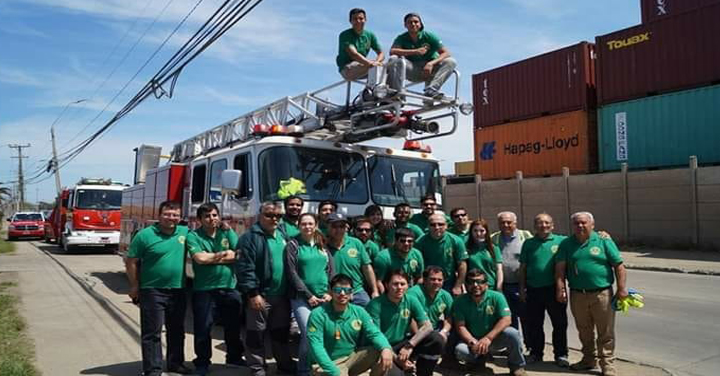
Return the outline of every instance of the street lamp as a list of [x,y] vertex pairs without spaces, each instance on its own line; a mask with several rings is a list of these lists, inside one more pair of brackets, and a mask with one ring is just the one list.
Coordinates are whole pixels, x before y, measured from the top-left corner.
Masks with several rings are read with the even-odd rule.
[[65,105],[65,106],[61,112],[51,125],[51,135],[53,158],[53,164],[55,175],[55,180],[58,198],[61,192],[61,185],[59,171],[59,165],[57,156],[54,127],[59,121],[68,108],[72,105],[81,103],[87,101],[87,99],[79,99],[81,100],[72,101]]

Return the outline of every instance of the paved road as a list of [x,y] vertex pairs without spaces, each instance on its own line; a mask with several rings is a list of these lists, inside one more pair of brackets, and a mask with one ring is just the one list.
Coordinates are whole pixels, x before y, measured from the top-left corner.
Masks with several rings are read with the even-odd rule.
[[[132,375],[139,369],[138,317],[137,310],[126,298],[127,286],[121,261],[116,255],[102,254],[74,255],[54,254],[54,247],[36,243],[37,249],[28,243],[17,243],[21,248],[16,256],[2,256],[0,270],[17,272],[23,297],[23,313],[31,324],[31,336],[35,338],[40,368],[50,375],[100,374],[105,375]],[[620,357],[647,364],[662,366],[679,375],[716,375],[720,365],[720,320],[716,319],[720,306],[720,277],[637,271],[630,271],[630,286],[642,290],[647,302],[646,307],[627,316],[618,315],[618,353]],[[192,359],[192,336],[190,332],[186,339],[186,357]],[[577,336],[571,323],[570,344],[578,348]],[[624,374],[658,374],[647,369],[635,369]],[[221,359],[224,355],[217,340],[214,358]],[[237,374],[237,370],[218,369],[216,375]],[[544,375],[553,374],[555,370],[540,371]]]

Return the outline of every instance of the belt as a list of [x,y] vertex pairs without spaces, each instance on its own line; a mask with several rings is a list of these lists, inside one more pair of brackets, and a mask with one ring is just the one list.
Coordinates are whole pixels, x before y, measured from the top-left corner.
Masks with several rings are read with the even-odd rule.
[[607,286],[607,287],[592,289],[576,289],[572,288],[569,290],[576,292],[587,294],[588,293],[595,293],[603,291],[608,289],[612,287],[611,286]]

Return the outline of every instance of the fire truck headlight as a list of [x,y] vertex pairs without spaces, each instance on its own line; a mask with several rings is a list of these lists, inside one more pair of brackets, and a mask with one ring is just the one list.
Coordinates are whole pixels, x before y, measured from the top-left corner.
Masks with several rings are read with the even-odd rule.
[[472,114],[473,110],[473,105],[470,103],[466,103],[468,102],[461,104],[459,107],[459,109],[462,114],[467,116],[468,115]]
[[373,90],[373,95],[378,99],[382,99],[387,98],[387,97],[389,93],[388,88],[386,85],[381,84],[376,86],[375,86]]

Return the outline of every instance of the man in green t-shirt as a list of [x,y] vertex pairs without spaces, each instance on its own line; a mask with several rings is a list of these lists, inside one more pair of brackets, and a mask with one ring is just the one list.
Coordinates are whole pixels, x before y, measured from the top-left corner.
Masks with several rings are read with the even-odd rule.
[[[355,8],[349,11],[349,20],[352,27],[342,32],[339,36],[339,43],[338,54],[336,60],[341,76],[347,80],[354,80],[366,76],[370,68],[382,66],[384,55],[375,35],[370,31],[365,29],[366,17],[366,13],[363,9]],[[376,59],[372,60],[367,58],[368,52],[372,49],[377,55]]]
[[445,218],[446,222],[449,226],[452,222],[451,218],[445,214],[445,213],[438,209],[437,201],[434,195],[428,194],[421,199],[421,212],[415,214],[410,217],[409,222],[415,225],[421,229],[424,234],[429,232],[429,220],[430,216],[436,213],[442,214]]
[[327,217],[331,214],[337,212],[338,204],[333,200],[322,200],[318,205],[317,219],[318,221],[318,230],[324,235],[322,236],[327,236],[327,228],[328,230],[327,221]]
[[296,237],[300,233],[298,225],[299,217],[302,212],[304,201],[300,196],[292,195],[285,198],[283,202],[284,210],[284,214],[280,223],[277,227],[282,229],[288,239]]
[[261,205],[257,223],[240,237],[237,250],[238,254],[237,272],[238,288],[245,298],[247,362],[253,376],[264,376],[266,367],[265,356],[265,335],[269,334],[272,351],[278,365],[278,369],[285,373],[295,374],[296,366],[287,350],[290,328],[290,304],[287,294],[287,280],[285,276],[284,261],[285,245],[287,240],[278,223],[282,215],[278,206],[271,202],[266,202]]
[[[384,283],[387,287],[387,291],[382,295],[372,300],[365,309],[383,333],[392,347],[395,354],[394,364],[401,370],[408,372],[414,371],[418,376],[432,376],[443,349],[446,338],[433,330],[432,324],[428,318],[424,308],[418,300],[406,294],[409,284],[409,276],[399,270],[394,270],[386,276]],[[412,327],[414,321],[415,329],[413,334]]]
[[463,207],[456,207],[451,210],[450,214],[453,224],[447,231],[458,237],[464,242],[462,243],[467,243],[471,222],[466,209]]
[[525,376],[525,360],[522,353],[522,340],[518,330],[510,326],[511,320],[511,313],[503,294],[489,289],[485,273],[478,269],[472,269],[467,274],[465,284],[468,292],[456,299],[453,305],[453,321],[460,341],[455,348],[455,354],[457,359],[469,367],[477,366],[483,368],[488,355],[492,352],[505,348],[508,353],[508,365],[513,376]]
[[188,233],[188,227],[178,225],[181,218],[181,207],[179,203],[166,201],[160,204],[158,223],[139,231],[132,239],[125,262],[126,270],[130,286],[129,296],[134,303],[140,305],[141,325],[142,368],[144,375],[158,376],[162,374],[163,363],[161,341],[162,327],[166,327],[167,349],[167,370],[171,372],[184,373],[192,372],[184,364],[184,341],[185,337],[184,322],[186,305],[185,284],[185,243]]
[[[314,365],[315,374],[335,376],[346,375],[358,375],[370,369],[371,376],[378,376],[386,374],[392,366],[393,354],[390,344],[365,310],[361,307],[350,303],[354,288],[352,278],[343,274],[337,274],[330,281],[330,293],[332,300],[316,308],[311,312],[308,322],[308,335],[310,363]],[[361,347],[364,341],[372,347]]]
[[189,233],[187,240],[187,249],[193,261],[193,269],[194,273],[192,302],[194,330],[194,347],[196,358],[193,362],[196,368],[195,373],[199,375],[206,375],[211,362],[212,349],[211,344],[211,333],[213,325],[213,312],[218,312],[222,321],[226,346],[226,364],[236,366],[245,366],[245,361],[241,358],[244,350],[240,337],[240,327],[241,297],[236,287],[235,264],[236,258],[234,250],[239,239],[233,230],[219,228],[220,220],[218,207],[213,203],[204,203],[198,207],[196,214],[202,227]]
[[[370,301],[370,297],[374,298],[378,296],[376,278],[371,262],[370,258],[361,242],[357,238],[347,236],[348,222],[341,213],[333,213],[328,216],[328,228],[327,247],[332,254],[335,265],[334,271],[339,274],[343,274],[352,277],[354,289],[351,303],[364,306]],[[366,292],[363,286],[367,286],[370,293]]]
[[425,267],[423,256],[417,249],[413,248],[414,240],[414,236],[410,230],[402,227],[395,232],[396,241],[392,248],[384,249],[374,260],[373,265],[378,283],[378,290],[381,294],[386,290],[383,281],[390,272],[394,270],[400,270],[410,276],[410,286],[422,282],[422,274]]
[[363,216],[355,219],[354,236],[362,242],[371,260],[373,263],[375,259],[380,252],[380,247],[372,238],[373,230],[373,226],[369,218]]
[[455,69],[457,62],[451,57],[450,52],[443,44],[439,37],[433,33],[426,31],[419,15],[415,13],[408,13],[404,18],[404,22],[407,32],[400,35],[395,39],[390,50],[391,58],[388,64],[388,81],[392,89],[403,90],[403,78],[413,82],[425,82],[424,95],[433,99],[440,99],[444,96],[439,90]]
[[464,282],[467,269],[467,262],[468,256],[465,245],[462,240],[454,235],[447,232],[447,224],[443,214],[439,213],[435,213],[429,217],[430,232],[419,239],[416,243],[416,247],[423,255],[426,265],[433,265],[441,267],[444,271],[446,280],[443,287],[455,296],[459,296],[462,292],[462,287]]
[[[570,366],[574,370],[587,370],[597,367],[596,350],[596,342],[598,347],[597,355],[600,359],[600,366],[604,375],[613,376],[617,374],[615,366],[615,331],[614,326],[615,312],[612,307],[612,298],[623,299],[629,295],[626,286],[626,271],[618,248],[610,238],[602,238],[594,231],[595,223],[592,214],[588,212],[579,212],[570,216],[574,234],[561,242],[556,257],[555,275],[556,279],[556,299],[561,302],[567,302],[567,293],[565,287],[565,278],[567,278],[570,291],[570,303],[582,348],[583,357],[581,361]],[[615,278],[617,278],[617,292],[613,295],[612,288]],[[595,335],[597,329],[597,340]]]
[[545,311],[547,311],[553,327],[552,339],[555,362],[560,367],[568,368],[567,321],[567,303],[558,302],[555,298],[555,282],[554,277],[555,259],[560,243],[567,237],[553,233],[554,225],[552,217],[546,213],[540,213],[534,219],[534,225],[535,233],[534,237],[524,241],[520,256],[519,284],[520,288],[520,300],[526,303],[526,321],[527,327],[523,327],[524,334],[530,353],[526,358],[527,363],[542,361],[545,344],[544,326]]
[[396,205],[394,209],[394,226],[386,230],[384,242],[384,246],[389,248],[393,246],[395,238],[395,229],[406,228],[412,231],[415,240],[419,239],[424,233],[422,229],[416,225],[409,222],[412,212],[411,207],[408,203],[404,202]]
[[423,283],[413,286],[408,290],[407,295],[416,298],[425,309],[429,319],[433,327],[442,337],[446,344],[450,332],[452,328],[451,319],[451,310],[453,302],[453,298],[451,294],[442,288],[444,280],[444,274],[442,269],[436,266],[428,266],[423,273]]

